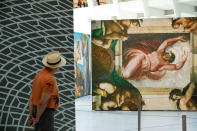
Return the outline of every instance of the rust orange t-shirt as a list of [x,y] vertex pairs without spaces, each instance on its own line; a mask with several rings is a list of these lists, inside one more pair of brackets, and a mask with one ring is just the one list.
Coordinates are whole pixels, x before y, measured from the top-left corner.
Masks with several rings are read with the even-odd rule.
[[39,106],[38,105],[38,104],[41,98],[41,96],[43,92],[51,95],[51,97],[49,99],[47,106],[47,108],[51,108],[58,109],[59,107],[59,90],[57,84],[56,79],[52,73],[50,72],[45,68],[41,70],[35,77],[33,81],[32,94],[33,101],[33,105]]

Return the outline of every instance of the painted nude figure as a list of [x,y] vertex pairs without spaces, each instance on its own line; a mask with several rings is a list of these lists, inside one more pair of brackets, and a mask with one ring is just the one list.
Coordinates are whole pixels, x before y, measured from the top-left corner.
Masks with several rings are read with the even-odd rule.
[[197,110],[197,104],[194,98],[193,100],[192,97],[195,87],[195,83],[193,82],[188,85],[189,87],[185,93],[184,95],[183,92],[179,89],[173,89],[170,93],[169,99],[170,99],[175,102],[176,102],[177,106],[177,109],[182,110]]
[[167,48],[168,47],[174,44],[178,41],[186,42],[184,41],[186,41],[183,36],[178,36],[180,37],[171,38],[166,40],[160,45],[156,48],[155,47],[155,51],[151,51],[149,46],[151,46],[155,43],[143,43],[135,44],[139,47],[128,49],[125,53],[126,62],[123,62],[122,73],[122,77],[127,80],[141,80],[144,76],[150,79],[154,80],[158,80],[162,78],[165,74],[165,71],[175,71],[181,69],[184,65],[187,59],[187,53],[188,52],[184,51],[184,56],[182,60],[175,64],[173,64],[169,63],[173,60],[170,58],[175,57],[172,52],[167,53],[165,52]]
[[196,32],[197,35],[197,17],[186,17],[184,18],[178,18],[172,21],[172,27],[175,29],[179,28],[181,25],[183,27],[185,32]]
[[[138,97],[142,97],[133,89],[125,86],[122,86],[120,87],[107,82],[103,82],[99,83],[99,89],[95,90],[96,93],[99,94],[104,97],[100,106],[101,110],[137,110],[138,108]],[[144,100],[141,98],[142,107],[141,108],[145,105]]]
[[112,40],[122,40],[124,41],[128,39],[128,35],[127,32],[130,26],[131,22],[131,20],[119,20],[117,21],[111,20],[109,21],[105,21],[102,23],[101,21],[102,27],[102,29],[100,29],[102,33],[99,34],[101,35],[92,38],[92,43],[93,43],[98,46],[100,46],[104,48],[109,48],[112,42]]

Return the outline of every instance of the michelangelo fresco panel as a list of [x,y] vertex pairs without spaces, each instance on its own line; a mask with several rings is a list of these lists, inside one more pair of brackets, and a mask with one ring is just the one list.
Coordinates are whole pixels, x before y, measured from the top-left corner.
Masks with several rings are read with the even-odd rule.
[[140,109],[145,110],[197,110],[197,94],[196,85],[197,65],[197,33],[197,17],[188,17],[186,18],[173,18],[151,19],[110,20],[92,21],[91,43],[92,49],[92,91],[93,99],[92,110],[136,110]]

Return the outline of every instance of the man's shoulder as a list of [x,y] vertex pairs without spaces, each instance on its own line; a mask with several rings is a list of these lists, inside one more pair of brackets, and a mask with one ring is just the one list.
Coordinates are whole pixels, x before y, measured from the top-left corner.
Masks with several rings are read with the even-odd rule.
[[42,80],[47,81],[55,81],[55,78],[52,74],[48,73],[45,73],[41,74],[41,76]]
[[42,69],[41,71],[37,73],[36,77],[37,77],[42,80],[55,80],[55,77],[53,76],[54,75],[49,72],[45,70],[47,69]]

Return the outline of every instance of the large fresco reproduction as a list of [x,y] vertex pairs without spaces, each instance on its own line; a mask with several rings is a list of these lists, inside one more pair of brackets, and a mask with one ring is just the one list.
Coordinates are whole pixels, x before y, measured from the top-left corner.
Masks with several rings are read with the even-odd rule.
[[75,76],[74,74],[75,80],[75,98],[76,98],[90,94],[90,80],[89,63],[89,51],[90,39],[90,35],[76,32],[74,34],[74,66]]
[[142,19],[118,20],[92,21],[92,34],[91,38],[92,44],[92,91],[93,99],[92,110],[138,110],[139,108],[143,110],[197,110],[197,80],[197,17],[189,17],[187,18],[178,18]]

